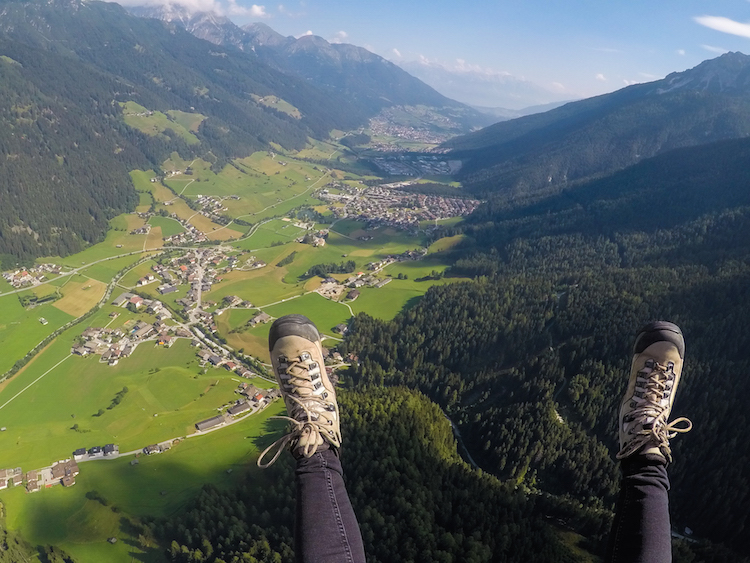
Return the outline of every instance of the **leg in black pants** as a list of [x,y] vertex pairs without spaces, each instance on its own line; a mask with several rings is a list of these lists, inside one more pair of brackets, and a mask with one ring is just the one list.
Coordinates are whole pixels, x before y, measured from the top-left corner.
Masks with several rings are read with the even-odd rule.
[[668,563],[672,560],[671,553],[671,539],[668,497],[669,484],[666,465],[661,461],[650,461],[646,459],[627,459],[622,462],[622,483],[606,561],[613,563]]
[[620,450],[617,455],[621,462],[622,477],[621,490],[609,543],[606,561],[610,563],[670,563],[672,559],[668,492],[669,484],[667,465],[672,460],[669,439],[680,433],[689,431],[692,425],[688,419],[682,418],[667,422],[681,376],[685,347],[682,333],[676,325],[662,320],[649,324],[641,330],[636,339],[628,386],[620,406],[619,419]]
[[363,544],[358,524],[343,482],[342,467],[338,456],[332,449],[314,453],[310,458],[302,457],[297,460],[296,478],[297,494],[296,502],[295,549],[297,561],[305,563],[365,563],[365,558]]
[[[341,443],[339,412],[334,383],[329,379],[324,363],[320,336],[314,324],[303,315],[287,315],[276,320],[272,325],[269,336],[269,347],[273,369],[289,415],[283,418],[292,424],[291,431],[266,449],[258,458],[258,465],[264,468],[273,464],[288,444],[297,463],[295,475],[297,494],[295,537],[296,561],[303,563],[365,563],[363,543],[358,524],[344,484],[339,454]],[[266,454],[275,449],[275,454],[269,463],[262,463]]]

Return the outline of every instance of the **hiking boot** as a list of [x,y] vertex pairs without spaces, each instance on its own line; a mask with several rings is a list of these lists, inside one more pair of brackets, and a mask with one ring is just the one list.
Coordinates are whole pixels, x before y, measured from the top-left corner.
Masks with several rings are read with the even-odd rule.
[[[288,416],[272,417],[291,421],[291,431],[263,451],[258,460],[258,467],[266,468],[275,462],[287,444],[295,457],[310,457],[317,451],[332,447],[339,448],[341,444],[339,413],[334,386],[327,375],[319,332],[311,320],[301,315],[287,315],[276,320],[271,327],[269,337],[269,347],[273,369],[286,406]],[[262,464],[263,457],[273,449],[277,450],[270,462]]]
[[616,456],[618,460],[634,455],[643,455],[657,461],[663,460],[665,464],[672,461],[669,439],[680,433],[688,432],[693,426],[689,419],[682,417],[668,423],[668,419],[682,371],[685,347],[681,331],[676,325],[665,321],[656,321],[645,326],[636,337],[628,387],[620,406],[619,417],[619,432],[620,450]]

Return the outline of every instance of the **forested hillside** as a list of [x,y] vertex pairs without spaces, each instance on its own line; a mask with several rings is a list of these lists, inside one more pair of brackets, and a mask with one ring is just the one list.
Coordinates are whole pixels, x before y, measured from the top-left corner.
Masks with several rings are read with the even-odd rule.
[[462,181],[477,193],[525,194],[545,189],[559,189],[581,180],[612,173],[645,159],[677,148],[706,144],[720,140],[746,137],[750,132],[750,57],[739,53],[728,53],[684,72],[674,73],[659,81],[629,86],[612,93],[572,103],[550,111],[499,123],[467,136],[452,139],[445,144],[455,157],[463,159]]
[[[395,563],[411,561],[438,562],[462,561],[466,563],[487,561],[565,563],[577,560],[555,533],[554,519],[565,519],[569,524],[596,537],[606,533],[609,522],[607,514],[581,510],[576,504],[540,496],[531,497],[491,476],[472,469],[458,457],[449,422],[435,405],[419,394],[404,389],[376,390],[365,393],[341,393],[340,402],[344,440],[342,455],[348,490],[360,523],[368,559],[372,563]],[[172,562],[207,561],[291,561],[294,486],[292,456],[286,455],[262,475],[268,481],[262,495],[253,495],[256,485],[228,493],[207,487],[187,511],[168,521],[155,521],[150,530],[168,543]]]
[[[73,252],[103,236],[109,218],[134,206],[136,196],[127,172],[134,168],[157,168],[170,152],[176,150],[185,157],[199,155],[220,166],[227,159],[265,148],[272,141],[290,149],[303,147],[309,136],[325,137],[332,128],[350,129],[365,119],[343,99],[319,91],[300,80],[283,74],[232,48],[228,51],[198,39],[181,29],[168,29],[161,22],[133,17],[116,4],[55,0],[51,2],[0,2],[0,144],[4,158],[0,160],[0,252],[16,259]],[[148,137],[125,126],[118,102],[134,101],[151,110],[179,110],[207,116],[196,133],[201,143],[189,148],[177,134]],[[300,120],[256,103],[252,95],[264,96],[275,94],[300,109]]]
[[687,361],[673,416],[689,416],[695,425],[689,434],[673,439],[672,504],[675,525],[692,527],[698,537],[710,538],[747,554],[749,484],[745,469],[750,460],[750,447],[743,437],[750,385],[744,374],[750,371],[750,334],[744,327],[750,315],[750,193],[747,174],[749,141],[731,141],[700,149],[675,151],[607,178],[546,199],[488,205],[462,228],[466,245],[456,250],[454,272],[478,277],[474,282],[432,288],[418,305],[389,323],[358,315],[345,345],[359,360],[353,375],[358,386],[403,385],[419,389],[441,404],[459,425],[473,455],[487,472],[557,494],[571,494],[589,506],[611,507],[616,489],[616,406],[625,387],[633,337],[640,326],[651,319],[669,319],[682,326],[687,342]]

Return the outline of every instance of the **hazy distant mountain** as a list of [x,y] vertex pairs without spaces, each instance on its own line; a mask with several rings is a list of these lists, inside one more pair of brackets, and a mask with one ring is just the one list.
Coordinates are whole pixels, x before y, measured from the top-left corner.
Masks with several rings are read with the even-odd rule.
[[227,18],[204,12],[192,12],[179,6],[130,8],[131,12],[139,16],[157,18],[182,27],[194,35],[218,45],[231,45],[248,53],[253,53],[261,61],[285,73],[300,77],[317,87],[345,96],[351,104],[371,116],[388,107],[396,105],[413,106],[424,105],[436,108],[459,125],[461,133],[495,122],[494,118],[446,97],[399,67],[361,47],[348,44],[333,44],[318,36],[306,35],[299,38],[282,36],[264,23],[253,23],[240,28]]
[[513,119],[533,114],[546,112],[571,102],[568,99],[567,101],[555,102],[527,107],[519,110],[513,110],[501,107],[492,107],[472,106],[476,110],[494,117],[501,121]]
[[444,145],[465,161],[464,180],[478,190],[524,192],[567,183],[617,170],[668,150],[750,135],[750,57],[739,53],[728,53],[684,72],[674,73],[659,81],[631,86],[613,93],[567,104],[551,111],[499,123],[472,134],[449,141]]
[[399,66],[447,96],[473,106],[477,106],[518,110],[531,106],[541,105],[561,101],[565,96],[548,90],[530,81],[518,78],[506,73],[491,72],[459,65],[455,68],[449,68],[436,62],[418,61],[398,62]]

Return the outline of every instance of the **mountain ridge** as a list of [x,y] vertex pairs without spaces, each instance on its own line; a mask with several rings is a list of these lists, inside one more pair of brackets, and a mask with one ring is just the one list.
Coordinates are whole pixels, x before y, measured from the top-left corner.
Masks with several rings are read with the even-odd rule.
[[486,193],[500,192],[516,194],[563,186],[592,177],[608,174],[649,157],[676,148],[703,144],[725,139],[744,137],[750,134],[750,97],[742,95],[750,92],[750,57],[732,52],[680,73],[673,73],[659,81],[629,86],[613,93],[566,104],[550,111],[499,123],[474,133],[447,141],[443,146],[465,162],[461,178],[475,191]]
[[184,9],[170,9],[131,7],[129,11],[139,16],[159,19],[182,27],[196,36],[218,45],[231,46],[249,54],[254,54],[258,60],[284,73],[301,78],[327,92],[337,92],[344,96],[362,112],[372,118],[385,108],[397,105],[408,106],[424,105],[440,109],[459,124],[463,133],[494,122],[493,118],[441,94],[397,65],[361,47],[344,43],[331,43],[319,36],[305,35],[298,38],[281,35],[264,23],[253,23],[240,27],[227,18],[206,12],[197,12]]

